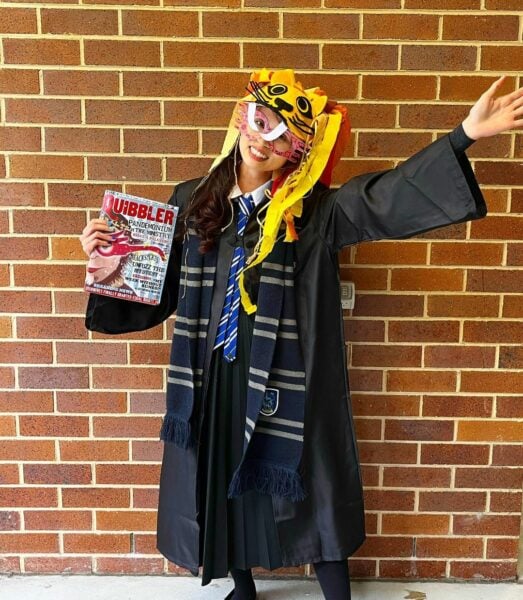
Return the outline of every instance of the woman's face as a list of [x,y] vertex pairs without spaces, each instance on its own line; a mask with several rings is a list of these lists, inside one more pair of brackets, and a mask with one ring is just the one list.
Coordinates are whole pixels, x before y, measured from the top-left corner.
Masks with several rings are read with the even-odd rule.
[[279,140],[268,142],[261,137],[260,132],[269,129],[275,129],[281,122],[281,118],[273,111],[265,107],[257,107],[258,112],[255,119],[257,130],[253,129],[248,123],[244,124],[240,129],[240,137],[239,146],[240,152],[244,165],[254,170],[273,173],[272,172],[282,168],[287,162],[287,158],[274,152],[272,148],[282,143],[283,137]]
[[111,255],[107,256],[100,254],[96,248],[91,253],[87,269],[86,282],[89,285],[102,282],[109,278],[116,273],[123,257],[120,255]]

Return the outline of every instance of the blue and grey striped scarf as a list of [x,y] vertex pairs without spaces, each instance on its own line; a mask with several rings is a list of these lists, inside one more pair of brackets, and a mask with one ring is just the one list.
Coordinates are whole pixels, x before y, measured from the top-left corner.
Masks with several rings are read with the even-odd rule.
[[[262,265],[251,349],[246,410],[245,434],[243,456],[229,485],[228,497],[237,497],[248,489],[297,501],[304,499],[306,494],[299,468],[302,454],[304,425],[305,387],[305,373],[296,319],[294,288],[294,244],[279,241]],[[183,248],[184,264],[182,268],[179,299],[172,344],[167,389],[167,411],[164,417],[159,438],[185,449],[197,442],[194,424],[195,407],[202,402],[203,369],[207,345],[215,341],[207,338],[217,258],[216,249],[203,255],[198,252],[199,238],[190,231]]]

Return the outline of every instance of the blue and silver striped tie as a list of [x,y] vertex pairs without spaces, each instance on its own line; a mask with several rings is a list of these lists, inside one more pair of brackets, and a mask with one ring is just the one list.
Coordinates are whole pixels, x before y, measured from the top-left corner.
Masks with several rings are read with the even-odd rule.
[[[236,357],[238,323],[240,299],[240,292],[238,282],[240,274],[245,265],[245,256],[243,246],[237,246],[234,250],[233,256],[228,278],[226,294],[224,305],[220,321],[218,327],[214,350],[224,344],[223,353],[224,357],[228,362],[232,362]],[[240,211],[238,215],[237,232],[239,236],[243,236],[249,216],[254,207],[254,203],[250,194],[245,196],[240,196],[238,200]]]

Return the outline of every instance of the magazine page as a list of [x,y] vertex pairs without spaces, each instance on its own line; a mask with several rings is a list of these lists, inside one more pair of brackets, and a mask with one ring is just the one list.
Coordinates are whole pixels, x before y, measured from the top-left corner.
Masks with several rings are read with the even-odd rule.
[[85,286],[85,291],[148,304],[159,304],[162,292],[179,208],[165,203],[112,191],[105,191],[100,216],[114,229],[110,246],[99,246],[91,253],[87,267]]

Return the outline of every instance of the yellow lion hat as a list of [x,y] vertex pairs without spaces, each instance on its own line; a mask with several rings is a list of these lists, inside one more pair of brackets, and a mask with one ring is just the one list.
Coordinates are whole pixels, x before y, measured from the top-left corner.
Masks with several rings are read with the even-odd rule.
[[[276,112],[285,123],[292,134],[305,142],[305,151],[296,167],[273,181],[272,189],[268,193],[270,199],[263,225],[261,236],[252,255],[248,258],[246,269],[262,262],[273,248],[282,224],[286,227],[285,242],[292,242],[298,239],[294,226],[294,218],[302,215],[303,199],[318,181],[330,186],[333,169],[341,157],[350,135],[350,125],[346,108],[329,99],[324,91],[317,87],[305,89],[295,78],[294,70],[288,69],[275,71],[264,69],[251,73],[246,96],[238,101],[232,116],[221,152],[211,166],[210,172],[232,152],[239,136],[237,126],[238,112],[242,103],[253,102],[263,105]],[[239,281],[243,307],[249,314],[256,310],[243,286],[243,272]]]

